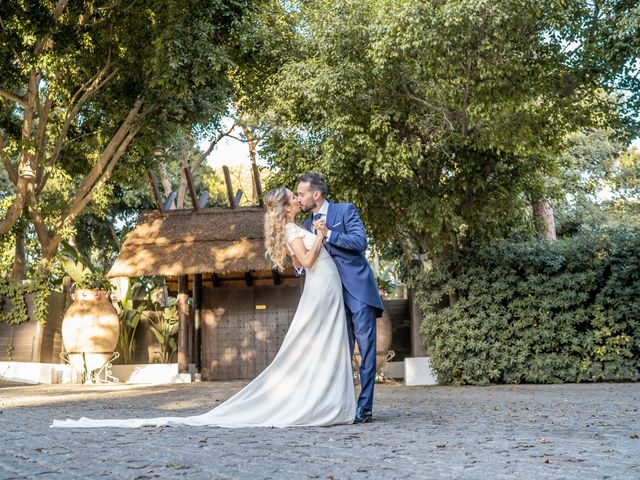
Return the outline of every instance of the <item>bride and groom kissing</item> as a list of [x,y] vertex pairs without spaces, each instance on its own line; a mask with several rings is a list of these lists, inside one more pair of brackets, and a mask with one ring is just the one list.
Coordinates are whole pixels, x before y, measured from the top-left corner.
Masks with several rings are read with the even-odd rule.
[[[323,177],[316,173],[306,173],[299,180],[296,194],[284,187],[273,189],[265,195],[265,241],[266,253],[276,269],[283,270],[288,256],[299,274],[305,273],[304,288],[296,312],[281,346],[273,361],[253,380],[237,393],[217,407],[203,414],[189,417],[163,417],[151,418],[54,420],[52,427],[135,427],[174,425],[213,426],[233,428],[256,427],[326,426],[371,422],[376,368],[376,318],[382,314],[383,307],[373,273],[366,259],[367,237],[357,208],[352,203],[334,203],[327,200],[327,187]],[[351,361],[356,342],[361,356],[360,378],[361,390],[356,403]],[[300,211],[311,214],[302,226],[294,222]]]

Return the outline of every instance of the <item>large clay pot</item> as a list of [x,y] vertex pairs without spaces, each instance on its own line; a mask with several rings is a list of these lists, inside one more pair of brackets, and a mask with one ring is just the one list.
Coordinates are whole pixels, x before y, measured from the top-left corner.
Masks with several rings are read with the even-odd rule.
[[[391,351],[390,351],[392,336],[392,327],[390,318],[387,310],[386,309],[381,317],[377,318],[376,329],[376,371],[378,371],[385,365],[389,358]],[[356,341],[354,355],[354,369],[359,371],[360,361],[360,356],[358,347]]]
[[119,320],[116,310],[111,303],[108,292],[97,290],[90,290],[80,289],[75,292],[75,300],[68,308],[64,316],[61,329],[64,346],[71,364],[76,370],[85,374],[102,367],[109,359],[116,348],[119,335]]

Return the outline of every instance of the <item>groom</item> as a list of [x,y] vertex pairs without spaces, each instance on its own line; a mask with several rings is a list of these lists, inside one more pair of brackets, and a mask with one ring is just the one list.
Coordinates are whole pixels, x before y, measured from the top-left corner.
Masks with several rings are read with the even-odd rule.
[[376,371],[376,318],[382,315],[383,307],[374,275],[367,261],[364,253],[367,247],[367,239],[363,224],[356,207],[350,203],[332,203],[326,200],[328,190],[323,177],[316,173],[307,173],[300,178],[297,191],[297,198],[303,212],[312,212],[311,216],[304,224],[307,230],[320,232],[325,238],[325,246],[336,263],[342,282],[351,357],[354,352],[354,340],[357,342],[361,357],[360,379],[361,391],[358,401],[354,423],[365,423],[373,420],[372,413],[374,386]]

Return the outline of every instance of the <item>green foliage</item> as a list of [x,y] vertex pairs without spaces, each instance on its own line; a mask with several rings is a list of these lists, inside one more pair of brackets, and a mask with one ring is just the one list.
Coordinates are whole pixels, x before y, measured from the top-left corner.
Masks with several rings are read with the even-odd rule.
[[384,298],[391,298],[397,291],[400,285],[400,280],[395,276],[396,262],[389,262],[380,273],[376,275],[376,282],[380,291]]
[[107,291],[107,292],[112,290],[113,286],[108,279],[103,273],[95,271],[86,274],[81,277],[80,281],[76,283],[76,289],[87,289]]
[[[613,76],[626,73],[601,58],[592,42],[605,41],[610,32],[599,30],[600,24],[591,22],[590,2],[564,2],[531,0],[485,1],[401,2],[393,1],[315,0],[298,4],[299,34],[294,52],[270,79],[271,108],[278,127],[268,134],[262,152],[277,172],[269,184],[284,184],[294,188],[298,174],[310,170],[325,173],[334,200],[355,202],[371,235],[382,248],[399,244],[406,258],[424,254],[435,260],[441,253],[480,242],[503,238],[515,229],[530,228],[530,199],[545,194],[545,179],[559,170],[558,157],[569,133],[586,128],[609,127],[628,134],[633,122],[622,122],[625,97],[615,101]],[[635,7],[616,3],[616,19]],[[609,10],[600,14],[609,20]]]
[[177,345],[174,337],[177,333],[179,328],[178,313],[176,299],[171,299],[167,306],[161,309],[159,317],[149,317],[149,325],[151,330],[154,334],[160,345],[160,356],[157,360],[161,363],[170,363],[174,353],[177,351]]
[[447,256],[440,268],[418,274],[417,281],[420,305],[424,314],[422,333],[440,382],[447,384],[530,383],[580,382],[607,379],[640,380],[640,230],[620,229],[590,233],[550,243],[545,241],[523,243],[507,241]]
[[29,320],[30,316],[28,310],[27,302],[32,302],[34,309],[33,314],[33,318],[43,324],[46,323],[48,305],[47,301],[50,291],[49,275],[43,270],[41,270],[29,280],[19,281],[14,281],[4,277],[0,277],[0,323],[6,323],[12,325],[18,325]]
[[557,234],[561,236],[569,236],[581,231],[586,231],[603,227],[613,227],[621,225],[638,225],[640,221],[640,188],[640,156],[635,148],[625,148],[624,144],[612,130],[594,130],[574,133],[568,137],[568,144],[560,158],[561,167],[556,177],[547,179],[548,191],[553,198],[553,203]]
[[[109,202],[102,209],[88,208],[82,213],[76,223],[74,236],[77,248],[91,258],[92,263],[106,272],[113,263],[127,234],[135,225],[140,212],[155,209],[156,205],[152,194],[147,175],[143,173],[132,173],[129,165],[124,166],[108,184],[111,188]],[[160,159],[156,158],[148,165],[160,177],[160,168],[164,167],[173,192],[179,192],[183,157],[186,151],[188,163],[192,164],[203,153],[192,136],[179,131],[172,137],[164,137],[162,144],[166,154]],[[210,194],[207,206],[227,206],[227,197],[223,179],[209,166],[203,163],[192,173],[197,193],[201,193],[208,188]],[[191,208],[191,197],[185,188],[182,208]],[[151,152],[141,152],[142,156],[151,157]],[[209,188],[213,183],[217,188]]]
[[119,316],[120,330],[117,348],[121,355],[123,364],[130,364],[136,349],[135,336],[136,330],[143,312],[148,307],[146,302],[140,303],[134,307],[134,298],[139,290],[144,288],[144,284],[136,279],[127,279],[124,293],[117,303],[118,315]]
[[99,266],[95,266],[92,261],[76,248],[67,243],[63,243],[63,249],[66,255],[61,258],[61,262],[67,274],[71,277],[75,284],[76,289],[94,289],[106,291],[111,291],[114,287],[109,281],[106,275],[106,271]]
[[[176,131],[215,125],[226,112],[232,89],[229,71],[240,59],[235,30],[243,16],[260,4],[243,0],[162,0],[124,5],[110,0],[80,0],[72,2],[26,2],[19,0],[6,0],[2,4],[0,38],[0,132],[5,139],[2,151],[4,169],[12,175],[0,174],[0,202],[6,199],[31,224],[30,231],[40,247],[26,255],[30,263],[48,263],[55,256],[59,242],[73,237],[78,216],[84,213],[94,217],[81,219],[80,245],[87,240],[82,227],[92,233],[112,233],[97,220],[111,214],[110,201],[114,198],[145,208],[149,200],[125,198],[132,188],[143,182],[146,189],[145,171],[152,161],[149,153],[154,145],[174,136]],[[35,173],[35,179],[18,182],[15,172],[28,163]],[[2,226],[6,232],[17,216],[13,213]],[[27,198],[31,208],[23,209],[23,199]],[[2,207],[1,223],[8,211]]]

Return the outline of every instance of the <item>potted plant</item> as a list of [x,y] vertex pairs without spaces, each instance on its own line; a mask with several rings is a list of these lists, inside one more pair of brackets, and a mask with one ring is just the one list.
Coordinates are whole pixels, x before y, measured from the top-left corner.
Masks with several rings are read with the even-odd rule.
[[116,310],[111,302],[110,294],[112,287],[105,274],[92,267],[76,250],[76,257],[67,256],[63,261],[64,268],[74,281],[75,291],[72,296],[74,300],[65,313],[62,325],[62,335],[64,347],[70,363],[75,369],[83,374],[85,381],[89,381],[92,376],[92,372],[101,368],[110,360],[117,345],[119,334],[119,318]]

